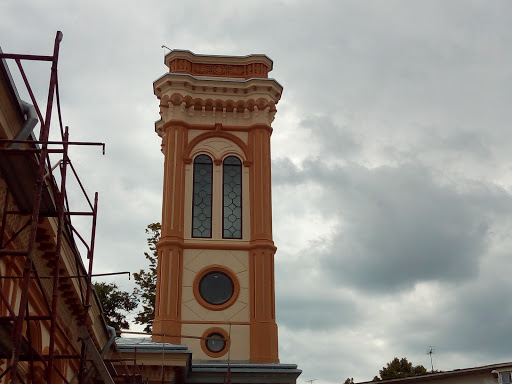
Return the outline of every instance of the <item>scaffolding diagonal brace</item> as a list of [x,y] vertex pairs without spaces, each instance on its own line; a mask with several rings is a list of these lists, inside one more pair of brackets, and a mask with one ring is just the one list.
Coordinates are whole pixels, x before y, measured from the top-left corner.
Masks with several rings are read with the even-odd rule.
[[80,326],[78,329],[78,333],[80,338],[85,344],[86,348],[90,355],[93,363],[97,371],[100,375],[102,379],[105,384],[115,384],[109,372],[108,371],[103,359],[98,351],[91,338],[85,326]]

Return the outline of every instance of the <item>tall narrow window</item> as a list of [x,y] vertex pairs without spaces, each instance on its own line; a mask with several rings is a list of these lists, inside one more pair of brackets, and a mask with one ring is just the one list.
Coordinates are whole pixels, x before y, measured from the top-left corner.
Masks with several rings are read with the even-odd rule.
[[212,237],[212,186],[213,168],[212,159],[206,155],[199,155],[194,159],[193,182],[193,201],[192,224],[192,237],[203,238],[208,238]]
[[234,156],[228,156],[223,163],[223,238],[242,239],[242,165],[240,159]]

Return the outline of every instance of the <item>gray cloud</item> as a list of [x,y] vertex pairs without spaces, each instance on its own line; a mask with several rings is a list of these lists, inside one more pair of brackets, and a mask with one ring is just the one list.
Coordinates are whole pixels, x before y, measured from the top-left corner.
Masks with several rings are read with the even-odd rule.
[[[324,267],[335,279],[356,286],[360,289],[380,292],[409,288],[419,281],[462,281],[476,276],[480,259],[484,257],[488,247],[488,232],[493,229],[495,217],[509,214],[511,198],[505,191],[492,185],[476,184],[469,190],[463,190],[454,185],[440,185],[426,168],[417,165],[405,164],[398,167],[382,167],[369,170],[359,166],[331,167],[321,161],[311,161],[303,164],[302,181],[322,184],[324,189],[320,196],[309,196],[324,215],[340,215],[341,223],[337,231],[328,241],[327,251],[316,252],[321,259]],[[287,171],[291,168],[289,163],[283,162]]]
[[354,134],[349,130],[347,125],[340,125],[335,123],[329,116],[321,115],[315,116],[308,116],[300,121],[300,126],[308,131],[313,140],[317,140],[317,144],[321,149],[321,155],[330,156],[329,160],[339,161],[343,160],[347,160],[353,157],[359,151],[361,146]]
[[[342,327],[346,329],[357,324],[357,321],[361,318],[357,310],[356,304],[350,300],[339,298],[334,295],[330,296],[318,291],[316,296],[308,295],[303,295],[304,292],[297,292],[292,296],[279,298],[276,302],[278,306],[278,313],[277,320],[283,319],[287,327],[292,330],[320,330],[323,332],[331,332]],[[300,279],[296,279],[295,284],[300,283]]]

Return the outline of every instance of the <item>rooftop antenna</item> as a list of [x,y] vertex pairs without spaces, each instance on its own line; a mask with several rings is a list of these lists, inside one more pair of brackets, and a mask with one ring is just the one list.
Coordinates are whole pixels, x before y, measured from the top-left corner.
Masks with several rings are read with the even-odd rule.
[[162,45],[161,48],[165,48],[169,50],[170,51],[172,51],[170,48],[165,45]]
[[305,381],[311,384],[318,379],[312,379],[311,380],[307,380]]
[[433,371],[434,373],[433,362],[432,356],[435,352],[434,346],[428,346],[428,349],[426,354],[430,356],[431,364],[432,373]]

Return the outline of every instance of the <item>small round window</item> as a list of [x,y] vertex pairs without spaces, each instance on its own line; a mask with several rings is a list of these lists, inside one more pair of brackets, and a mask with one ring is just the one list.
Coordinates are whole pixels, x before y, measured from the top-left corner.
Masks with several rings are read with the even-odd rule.
[[230,347],[230,338],[227,332],[222,328],[217,327],[213,327],[205,330],[202,334],[201,348],[204,353],[209,357],[218,358],[223,356],[229,351]]
[[221,352],[226,346],[226,341],[224,338],[224,336],[219,333],[212,333],[207,336],[206,345],[206,347],[210,352],[217,353]]
[[208,303],[214,305],[220,305],[225,303],[233,296],[234,290],[234,284],[230,277],[225,273],[217,271],[208,273],[202,277],[199,283],[199,292],[202,298]]

